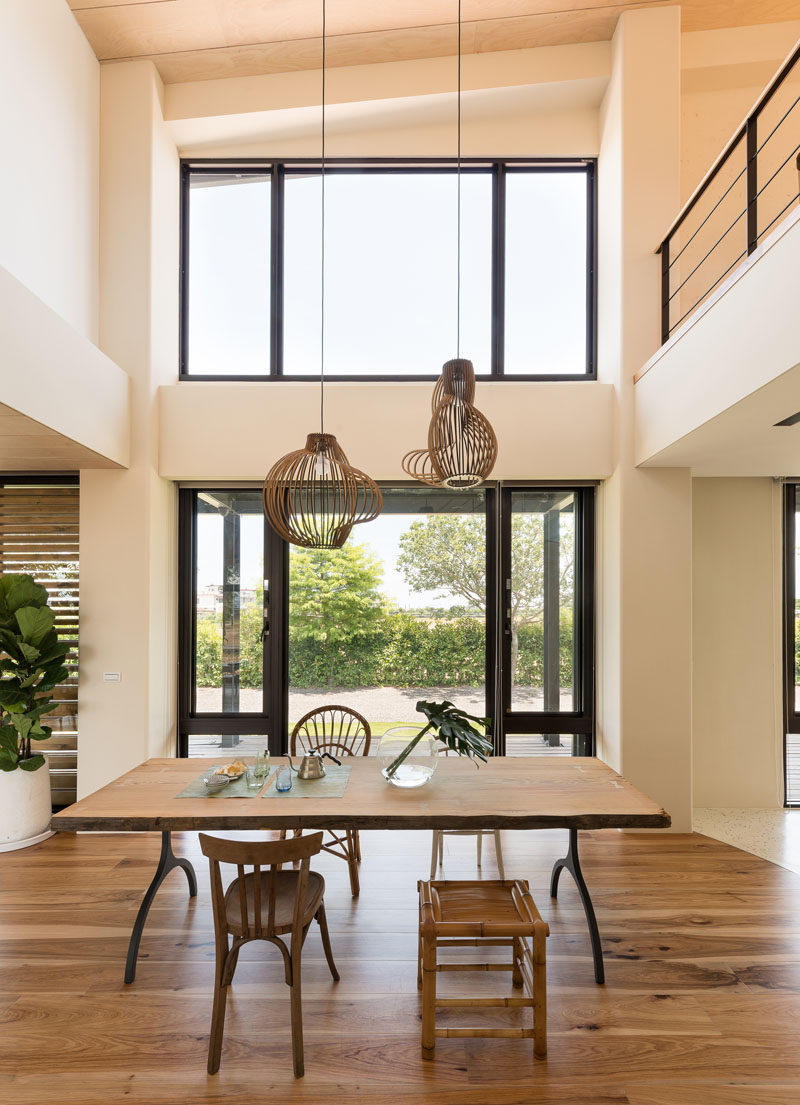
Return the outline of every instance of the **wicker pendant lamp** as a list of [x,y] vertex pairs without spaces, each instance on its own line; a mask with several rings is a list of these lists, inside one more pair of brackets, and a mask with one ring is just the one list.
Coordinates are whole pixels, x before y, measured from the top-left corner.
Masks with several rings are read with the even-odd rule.
[[432,486],[465,490],[481,484],[492,471],[497,455],[497,439],[489,420],[474,406],[475,376],[472,362],[460,357],[461,225],[461,0],[458,9],[457,160],[457,357],[444,364],[432,396],[432,416],[429,427],[427,448],[414,450],[403,456],[402,469],[414,479]]
[[324,431],[324,329],[325,215],[325,93],[326,71],[326,0],[322,0],[321,211],[322,237],[321,264],[320,432],[308,434],[304,447],[281,457],[268,472],[263,487],[264,511],[271,526],[280,537],[291,544],[309,548],[341,548],[355,525],[375,519],[382,510],[382,494],[377,484],[369,476],[351,466],[335,436]]

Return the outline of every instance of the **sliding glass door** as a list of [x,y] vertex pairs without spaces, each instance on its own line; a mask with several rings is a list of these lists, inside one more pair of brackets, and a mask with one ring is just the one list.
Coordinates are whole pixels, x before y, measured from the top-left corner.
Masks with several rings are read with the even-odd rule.
[[[180,492],[181,553],[179,691],[180,695],[180,755],[214,755],[217,748],[237,748],[248,753],[268,743],[276,752],[281,749],[285,720],[285,653],[282,629],[284,605],[286,547],[272,533],[265,521],[259,489],[206,489]],[[272,630],[277,618],[278,632]]]
[[374,752],[380,736],[389,728],[423,724],[415,704],[421,699],[449,699],[471,714],[489,718],[498,754],[590,754],[593,744],[593,488],[488,487],[462,492],[401,484],[383,486],[384,510],[376,521],[356,528],[341,550],[311,550],[285,546],[265,523],[258,487],[181,491],[181,687],[180,755],[216,755],[220,748],[235,747],[249,753],[268,739],[273,752],[285,750],[293,724],[308,711],[326,703],[347,706],[362,714],[372,726]]
[[493,567],[494,489],[480,489],[465,493],[403,486],[383,488],[384,508],[376,522],[355,527],[343,550],[290,549],[288,650],[289,674],[289,724],[324,702],[349,706],[368,719],[375,739],[394,726],[424,725],[425,717],[414,709],[420,699],[451,699],[474,716],[494,716],[494,687],[489,643],[494,638],[494,610],[487,582]]

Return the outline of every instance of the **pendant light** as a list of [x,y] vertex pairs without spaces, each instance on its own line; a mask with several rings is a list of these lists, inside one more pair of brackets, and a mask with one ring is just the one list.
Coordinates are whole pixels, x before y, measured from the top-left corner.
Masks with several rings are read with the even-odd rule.
[[296,450],[280,458],[267,473],[263,488],[264,511],[271,526],[280,537],[291,544],[308,548],[339,548],[344,545],[354,525],[373,520],[381,513],[383,495],[374,480],[351,465],[334,435],[324,432],[325,266],[325,103],[326,81],[326,0],[322,1],[321,190],[321,333],[320,356],[320,432],[308,434],[304,448]]
[[472,362],[460,357],[461,278],[461,0],[458,5],[457,144],[457,357],[446,362],[434,388],[427,449],[417,449],[406,454],[402,461],[403,470],[413,478],[428,485],[465,490],[481,484],[492,471],[497,455],[497,440],[489,420],[474,406],[475,374]]

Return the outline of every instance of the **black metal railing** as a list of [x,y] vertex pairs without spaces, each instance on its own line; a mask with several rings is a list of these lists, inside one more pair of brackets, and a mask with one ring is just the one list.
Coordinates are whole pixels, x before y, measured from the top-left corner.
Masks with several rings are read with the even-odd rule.
[[662,344],[725,280],[756,249],[761,241],[800,200],[800,41],[762,93],[749,115],[705,176],[668,231],[660,247],[662,282]]

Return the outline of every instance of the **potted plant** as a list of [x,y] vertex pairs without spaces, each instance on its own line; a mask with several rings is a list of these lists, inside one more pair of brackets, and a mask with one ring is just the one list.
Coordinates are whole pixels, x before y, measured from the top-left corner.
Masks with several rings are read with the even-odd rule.
[[42,723],[42,717],[54,708],[50,693],[68,674],[64,662],[69,646],[60,641],[54,626],[54,611],[49,607],[47,590],[27,574],[0,575],[0,848],[21,847],[38,839],[48,829],[51,813],[50,782],[45,757],[34,750],[33,742],[45,740],[51,735],[52,729]]
[[[416,709],[427,717],[427,723],[409,742],[407,733],[402,737],[391,731],[383,736],[378,750],[383,776],[392,784],[402,787],[416,787],[428,781],[435,769],[438,752],[437,740],[457,754],[485,762],[492,749],[492,742],[486,734],[490,726],[490,719],[469,715],[449,701],[437,702],[418,701]],[[480,725],[485,732],[479,731],[472,723]]]

